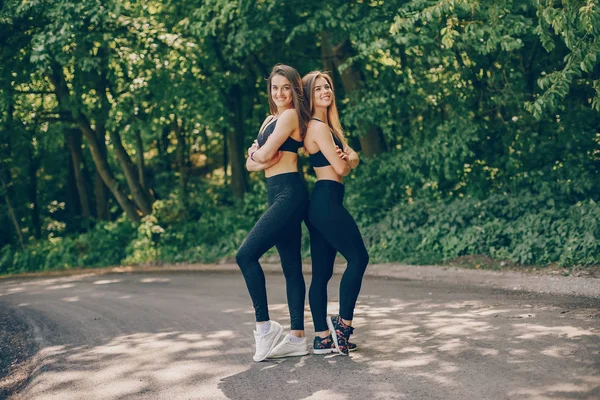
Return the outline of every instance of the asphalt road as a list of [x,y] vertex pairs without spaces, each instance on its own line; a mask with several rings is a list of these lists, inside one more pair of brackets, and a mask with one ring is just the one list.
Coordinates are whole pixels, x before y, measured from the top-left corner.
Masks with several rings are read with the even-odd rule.
[[[376,278],[365,278],[355,318],[355,340],[360,349],[350,356],[308,356],[258,363],[253,362],[253,310],[241,274],[226,272],[170,272],[166,273],[134,273],[9,280],[0,282],[0,308],[9,310],[30,326],[32,342],[37,347],[30,378],[14,399],[322,399],[600,399],[600,299],[508,291],[449,283]],[[271,318],[289,327],[284,280],[278,273],[267,276]],[[336,312],[339,275],[330,283],[330,313]],[[312,324],[307,305],[305,317],[308,336],[312,339]]]

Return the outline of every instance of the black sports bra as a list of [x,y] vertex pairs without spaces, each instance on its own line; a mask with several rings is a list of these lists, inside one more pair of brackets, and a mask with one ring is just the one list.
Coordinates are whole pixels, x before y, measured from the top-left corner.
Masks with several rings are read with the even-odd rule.
[[[317,152],[309,155],[310,160],[313,167],[321,167],[330,166],[330,163],[320,150]],[[340,149],[343,149],[344,147],[341,141],[337,137],[330,129],[334,142]],[[316,118],[311,118],[313,119],[323,123],[324,122]]]
[[[273,132],[276,125],[277,119],[273,119],[264,129],[257,137],[257,142],[261,148],[266,142],[268,138]],[[280,147],[278,151],[283,151],[288,152],[297,153],[298,149],[303,146],[303,142],[297,141],[290,136],[286,140]]]

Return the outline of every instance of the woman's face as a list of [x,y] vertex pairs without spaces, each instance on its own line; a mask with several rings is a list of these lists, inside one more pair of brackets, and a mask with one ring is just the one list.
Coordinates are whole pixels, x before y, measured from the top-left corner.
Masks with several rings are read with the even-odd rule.
[[322,107],[326,108],[330,106],[333,100],[333,94],[332,89],[329,83],[326,79],[322,77],[318,77],[315,82],[314,91],[314,103],[315,107]]
[[281,75],[274,75],[271,80],[271,96],[273,101],[278,108],[290,108],[292,104],[292,86],[288,79]]

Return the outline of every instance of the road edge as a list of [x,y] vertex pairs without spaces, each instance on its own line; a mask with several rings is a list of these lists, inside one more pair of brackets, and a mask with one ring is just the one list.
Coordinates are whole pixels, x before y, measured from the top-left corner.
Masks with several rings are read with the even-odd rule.
[[[589,277],[579,277],[555,275],[550,275],[541,271],[537,273],[512,271],[498,271],[471,269],[449,266],[423,265],[419,266],[389,263],[369,265],[364,276],[391,279],[437,281],[460,285],[471,285],[499,289],[561,295],[588,297],[600,299],[600,279]],[[58,271],[52,271],[0,277],[0,283],[12,280],[39,278],[57,278],[76,275],[98,275],[128,273],[192,272],[206,272],[239,273],[239,267],[231,262],[222,264],[185,264],[122,266],[87,269],[83,268]],[[262,266],[265,272],[273,274],[282,273],[280,264],[272,262],[264,262]],[[343,274],[345,267],[345,263],[335,263],[334,274]],[[311,274],[311,266],[305,262],[302,269],[306,276]]]

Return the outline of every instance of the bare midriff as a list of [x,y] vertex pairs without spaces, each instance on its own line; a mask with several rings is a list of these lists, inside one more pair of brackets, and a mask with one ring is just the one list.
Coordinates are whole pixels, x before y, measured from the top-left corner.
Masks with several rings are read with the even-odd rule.
[[334,168],[333,167],[329,165],[329,166],[320,167],[316,167],[314,168],[317,179],[318,180],[329,180],[336,181],[340,183],[343,183],[343,178],[335,172]]
[[288,152],[283,152],[282,157],[278,163],[265,170],[265,177],[267,178],[278,175],[284,173],[298,172],[298,156],[296,153]]

